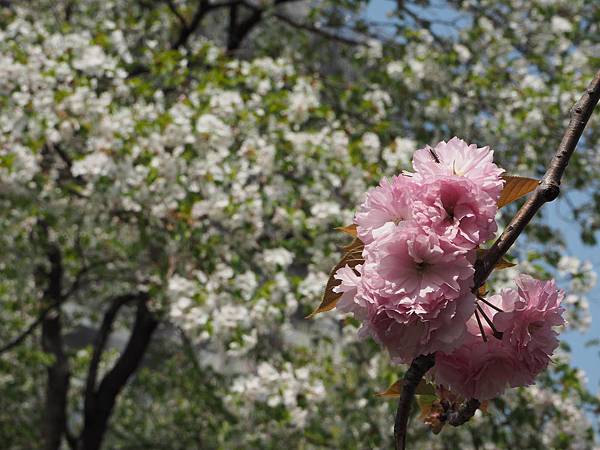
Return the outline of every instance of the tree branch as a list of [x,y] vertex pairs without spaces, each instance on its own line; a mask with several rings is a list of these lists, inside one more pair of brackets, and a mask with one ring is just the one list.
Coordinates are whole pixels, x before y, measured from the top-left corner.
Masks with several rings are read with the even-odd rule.
[[[148,298],[147,294],[140,294],[137,300],[137,306],[135,322],[128,342],[124,350],[111,370],[105,375],[98,388],[89,394],[84,414],[84,426],[80,438],[80,450],[96,450],[100,449],[117,397],[128,381],[131,376],[138,368],[144,356],[158,323],[147,306]],[[116,314],[124,299],[113,304],[107,313]],[[111,317],[105,318],[104,324],[109,329],[112,322]],[[98,347],[104,346],[99,340]],[[102,335],[98,338],[102,341]]]
[[[231,7],[230,25],[228,30],[227,45],[227,51],[232,52],[239,49],[243,41],[250,31],[262,20],[263,14],[266,11],[262,8],[258,7],[246,2],[241,3],[252,11],[250,15],[245,19],[238,23],[237,20],[237,5]],[[280,0],[276,0],[275,5],[283,2]]]
[[[559,195],[561,179],[579,140],[590,118],[595,107],[600,100],[600,71],[598,71],[584,94],[571,110],[571,119],[555,155],[551,161],[549,166],[538,187],[517,213],[501,235],[484,255],[482,259],[477,261],[474,277],[474,291],[484,284],[496,265],[524,230],[526,226],[543,205],[556,199]],[[423,355],[414,359],[409,369],[405,374],[403,388],[396,415],[394,431],[396,450],[405,450],[406,431],[410,409],[416,388],[423,376],[434,364],[434,355]],[[468,421],[473,415],[479,406],[479,401],[475,399],[469,399],[457,411],[449,415],[448,421],[451,425],[458,426]]]
[[178,20],[183,28],[187,28],[188,26],[186,19],[184,18],[177,8],[177,7],[173,0],[166,0],[166,2],[170,10],[175,16]]
[[189,38],[195,31],[206,14],[212,9],[213,9],[207,0],[199,0],[198,5],[194,14],[189,24],[182,25],[179,35],[177,39],[173,44],[171,49],[178,49],[186,44]]
[[318,35],[327,39],[347,45],[354,46],[365,45],[365,42],[360,41],[336,34],[325,29],[308,24],[295,21],[287,15],[279,13],[274,13],[273,16],[281,21],[294,28],[301,29]]
[[92,406],[96,387],[97,375],[99,365],[106,343],[111,332],[113,323],[120,308],[126,304],[139,298],[139,294],[126,294],[113,299],[110,306],[104,315],[101,326],[96,336],[94,344],[94,349],[87,376],[86,383],[84,406],[85,411]]
[[459,407],[457,411],[451,413],[447,415],[446,421],[453,426],[459,426],[469,421],[481,404],[479,400],[475,399],[469,399]]
[[[46,450],[58,450],[61,445],[62,437],[66,430],[66,411],[70,372],[67,355],[64,351],[60,310],[55,310],[62,298],[61,294],[63,271],[61,252],[55,244],[48,244],[47,256],[50,263],[50,271],[48,275],[49,282],[43,296],[43,301],[53,307],[41,319],[42,329],[42,349],[53,356],[54,360],[47,368],[47,378],[45,411],[43,423],[43,433]],[[42,225],[43,233],[47,239],[46,225]]]
[[[330,40],[339,42],[346,45],[356,46],[366,44],[360,41],[339,35],[322,28],[317,27],[313,25],[296,21],[287,15],[276,11],[269,11],[269,15],[277,19],[293,28],[300,29],[323,37]],[[256,11],[266,11],[246,1],[242,1],[243,5]],[[275,2],[275,5],[295,1],[299,0],[280,0]]]
[[435,356],[432,354],[428,355],[421,355],[413,360],[403,379],[403,389],[399,401],[395,419],[394,432],[396,445],[396,449],[400,449],[404,450],[406,441],[407,426],[413,399],[417,386],[424,375],[434,366],[435,360]]
[[38,326],[43,322],[49,312],[53,309],[58,306],[58,303],[54,303],[49,305],[43,309],[35,320],[20,334],[16,337],[0,348],[0,354],[4,353],[11,350],[15,347],[21,344],[29,335],[33,333]]
[[561,179],[579,140],[594,109],[600,98],[600,71],[598,71],[583,95],[571,110],[571,119],[561,141],[560,145],[539,185],[511,221],[502,234],[485,254],[484,258],[478,263],[474,277],[474,290],[478,289],[490,275],[496,265],[516,240],[536,213],[545,203],[553,201],[559,196]]

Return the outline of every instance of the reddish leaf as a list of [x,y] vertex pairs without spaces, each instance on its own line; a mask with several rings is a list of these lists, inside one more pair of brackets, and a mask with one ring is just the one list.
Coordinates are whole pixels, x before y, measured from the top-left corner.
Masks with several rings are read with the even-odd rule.
[[505,184],[498,200],[497,204],[499,209],[500,208],[520,198],[536,189],[540,182],[537,180],[530,178],[516,176],[504,175],[501,177],[505,180]]
[[494,267],[495,270],[499,270],[508,268],[516,266],[516,264],[509,261],[505,258],[503,257]]
[[352,224],[350,225],[336,228],[337,231],[340,231],[350,235],[354,237],[357,237],[357,228],[356,224]]
[[340,281],[334,278],[334,276],[337,270],[347,265],[352,268],[364,262],[362,255],[362,251],[365,245],[356,237],[353,242],[344,248],[345,252],[346,252],[342,258],[334,267],[331,271],[326,285],[324,294],[320,304],[313,312],[305,318],[312,318],[317,314],[323,312],[328,311],[334,308],[342,294],[333,291],[333,288],[340,284]]
[[[403,384],[403,380],[398,380],[386,389],[388,390],[376,394],[377,396],[385,398],[396,398],[400,396]],[[428,396],[435,395],[435,386],[429,383],[422,379],[417,386],[415,392],[418,395],[424,395]]]
[[402,380],[397,380],[384,391],[376,394],[376,396],[384,398],[396,398],[400,396],[403,382]]

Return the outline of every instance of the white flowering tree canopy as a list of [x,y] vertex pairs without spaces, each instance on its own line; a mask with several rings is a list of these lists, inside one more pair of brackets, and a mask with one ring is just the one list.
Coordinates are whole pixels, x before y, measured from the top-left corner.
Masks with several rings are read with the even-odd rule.
[[[498,164],[529,179],[538,179],[557,145],[569,111],[598,66],[600,50],[599,3],[581,0],[445,1],[443,17],[431,11],[436,1],[392,2],[385,23],[366,14],[370,1],[320,1],[64,0],[0,1],[0,441],[6,449],[191,449],[312,449],[387,449],[392,447],[391,420],[396,404],[378,396],[403,373],[372,340],[358,338],[356,320],[338,310],[305,319],[319,304],[330,270],[339,261],[346,242],[336,228],[352,223],[355,207],[380,179],[409,169],[413,150],[459,134],[471,142],[492,143]],[[410,431],[415,448],[462,448],[594,449],[598,399],[586,384],[585,374],[571,365],[568,345],[563,344],[534,386],[516,389],[488,402],[486,414],[477,413],[469,425],[435,434],[416,420]],[[592,264],[568,253],[561,231],[544,216],[528,226],[526,239],[510,251],[519,264],[495,273],[488,283],[497,291],[511,284],[517,272],[555,279],[566,292],[566,328],[577,332],[590,326],[587,295],[597,280]],[[563,190],[578,198],[565,204],[575,233],[592,246],[599,223],[600,125],[592,119],[564,178]],[[495,218],[502,227],[520,200],[504,207]],[[418,399],[427,410],[427,394]]]

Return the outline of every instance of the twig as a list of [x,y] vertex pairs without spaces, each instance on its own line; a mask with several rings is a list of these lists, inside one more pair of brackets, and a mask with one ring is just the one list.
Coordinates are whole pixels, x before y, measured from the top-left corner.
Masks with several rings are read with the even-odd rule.
[[22,333],[0,348],[0,354],[4,353],[8,351],[21,344],[29,335],[33,333],[38,326],[43,322],[49,312],[53,309],[59,305],[59,303],[53,303],[42,310],[38,316]]
[[112,299],[110,306],[104,315],[100,329],[97,333],[93,347],[93,355],[89,367],[86,381],[85,398],[85,406],[88,407],[91,402],[96,389],[97,374],[101,358],[103,353],[109,336],[112,330],[112,326],[121,307],[128,303],[140,298],[140,294],[125,294]]
[[286,15],[281,13],[274,13],[272,16],[294,28],[301,29],[323,37],[327,39],[347,45],[354,46],[365,45],[365,42],[363,42],[337,34],[329,31],[323,28],[320,28],[309,24],[298,22]]
[[559,195],[561,178],[596,105],[600,99],[600,71],[598,71],[584,94],[571,110],[571,119],[556,153],[553,158],[547,171],[540,184],[511,221],[502,234],[485,254],[484,258],[477,265],[474,277],[474,290],[478,289],[485,281],[491,273],[496,264],[509,249],[536,213],[545,203],[553,201]]
[[179,11],[173,0],[166,0],[166,2],[168,6],[171,11],[176,17],[180,23],[183,28],[187,28],[188,26],[186,19],[183,16]]
[[[571,110],[571,119],[560,144],[540,184],[511,221],[502,234],[494,243],[482,259],[476,262],[476,270],[474,276],[474,292],[484,284],[496,265],[516,240],[536,213],[545,203],[553,201],[559,195],[561,178],[596,105],[600,99],[600,71],[598,71],[584,94]],[[405,449],[406,428],[411,404],[416,388],[422,377],[434,364],[434,355],[416,357],[404,377],[403,390],[399,402],[394,429],[396,449],[401,450]],[[456,426],[463,424],[471,418],[479,405],[479,401],[475,399],[469,399],[454,415],[450,417],[448,422]],[[417,377],[413,376],[417,369],[411,370],[416,365],[420,367],[425,359],[430,365]]]
[[458,410],[449,414],[448,413],[447,422],[448,423],[453,426],[459,426],[469,421],[481,404],[479,400],[475,399],[469,399],[464,403],[460,406]]
[[403,387],[399,402],[395,420],[394,432],[395,436],[396,448],[402,450],[405,448],[407,425],[413,398],[415,394],[416,388],[422,378],[430,368],[434,366],[435,360],[435,356],[431,354],[429,355],[421,355],[413,360],[403,379]]

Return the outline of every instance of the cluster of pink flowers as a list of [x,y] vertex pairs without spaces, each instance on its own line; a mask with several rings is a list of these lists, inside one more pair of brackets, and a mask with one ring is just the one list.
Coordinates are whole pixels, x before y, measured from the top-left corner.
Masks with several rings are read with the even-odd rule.
[[[493,237],[497,229],[495,219],[498,199],[503,186],[502,169],[493,163],[493,153],[489,147],[478,148],[454,137],[450,141],[415,151],[413,159],[414,171],[381,181],[380,185],[370,190],[355,216],[358,236],[364,244],[364,263],[354,267],[346,266],[336,271],[335,278],[341,282],[333,290],[342,294],[336,306],[338,310],[353,313],[362,322],[361,335],[372,337],[388,350],[394,362],[409,363],[419,355],[436,353],[435,379],[438,383],[463,396],[485,399],[498,395],[505,387],[527,385],[546,366],[557,342],[553,326],[562,324],[560,301],[563,297],[552,281],[545,283],[522,276],[518,282],[519,291],[509,290],[487,300],[491,307],[478,301],[473,292],[474,263],[479,246]],[[477,308],[486,317],[483,323],[475,314]]]
[[535,377],[549,364],[550,356],[559,344],[555,327],[564,324],[562,316],[564,309],[559,305],[565,294],[555,286],[554,281],[540,281],[526,275],[520,275],[516,282],[519,290],[509,289],[503,290],[501,294],[490,297],[487,301],[496,308],[480,305],[487,317],[491,317],[491,325],[485,322],[480,327],[474,316],[466,323],[469,333],[461,346],[451,353],[436,353],[435,378],[438,383],[446,386],[463,397],[485,400],[496,397],[509,387],[517,387],[533,384]]

